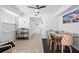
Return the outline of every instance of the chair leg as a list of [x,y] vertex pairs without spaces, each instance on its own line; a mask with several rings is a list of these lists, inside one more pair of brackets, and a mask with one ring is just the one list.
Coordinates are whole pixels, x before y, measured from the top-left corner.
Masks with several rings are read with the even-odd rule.
[[54,46],[54,53],[56,51],[57,47],[57,43],[55,41]]
[[62,54],[64,51],[64,46],[62,44],[61,49]]
[[72,48],[73,47],[69,46],[70,51],[72,54]]
[[51,40],[49,46],[50,44],[50,51],[52,47],[52,42]]

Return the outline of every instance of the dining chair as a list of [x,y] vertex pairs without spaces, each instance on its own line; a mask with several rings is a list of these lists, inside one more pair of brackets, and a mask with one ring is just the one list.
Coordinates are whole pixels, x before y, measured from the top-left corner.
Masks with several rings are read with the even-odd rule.
[[61,50],[61,46],[60,48],[61,44],[60,45],[62,37],[57,35],[56,33],[53,37],[54,37],[54,54],[56,51],[57,49],[58,51],[57,46],[59,47],[59,50]]
[[48,46],[50,47],[50,51],[51,50],[53,43],[54,45],[55,40],[54,35],[57,33],[54,31],[48,31]]
[[52,45],[54,42],[54,38],[51,32],[50,34],[49,32],[48,37],[48,44],[50,48],[51,51]]
[[61,45],[61,51],[63,54],[65,47],[65,46],[69,47],[71,54],[72,52],[72,45],[73,41],[72,38],[72,34],[68,33],[64,34],[66,35],[62,35],[64,36],[62,37],[60,45]]

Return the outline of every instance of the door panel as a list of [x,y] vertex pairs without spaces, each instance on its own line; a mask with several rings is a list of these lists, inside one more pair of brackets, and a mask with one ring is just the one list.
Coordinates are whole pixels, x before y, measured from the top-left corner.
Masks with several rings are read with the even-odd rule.
[[41,29],[42,31],[41,27],[42,29],[41,25],[42,26],[41,22],[42,18],[40,17],[31,17],[30,20],[30,24],[31,34],[36,33],[41,33]]

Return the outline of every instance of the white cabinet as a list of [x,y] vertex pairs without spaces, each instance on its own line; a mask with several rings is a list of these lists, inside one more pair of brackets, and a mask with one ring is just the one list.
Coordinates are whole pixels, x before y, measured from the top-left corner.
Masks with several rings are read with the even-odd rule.
[[2,25],[3,25],[2,35],[2,39],[6,41],[7,40],[12,41],[16,39],[16,25],[14,24],[9,24],[5,23],[7,24],[3,23]]
[[[0,14],[0,43],[1,41],[14,41],[16,39],[17,20],[18,18],[16,16],[7,13],[8,13],[4,12],[2,14]],[[1,13],[1,12],[0,12]]]

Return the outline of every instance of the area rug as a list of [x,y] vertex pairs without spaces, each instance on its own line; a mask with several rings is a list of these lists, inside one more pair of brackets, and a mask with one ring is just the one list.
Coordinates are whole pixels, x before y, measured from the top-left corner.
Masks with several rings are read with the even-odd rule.
[[[43,46],[44,52],[45,53],[54,53],[54,49],[53,51],[54,47],[52,44],[52,50],[50,52],[49,46],[47,44],[47,39],[42,39]],[[70,53],[70,51],[68,47],[65,47],[64,53]],[[72,53],[79,53],[79,51],[72,47]],[[61,52],[58,48],[57,46],[57,49],[55,53],[61,53]]]

